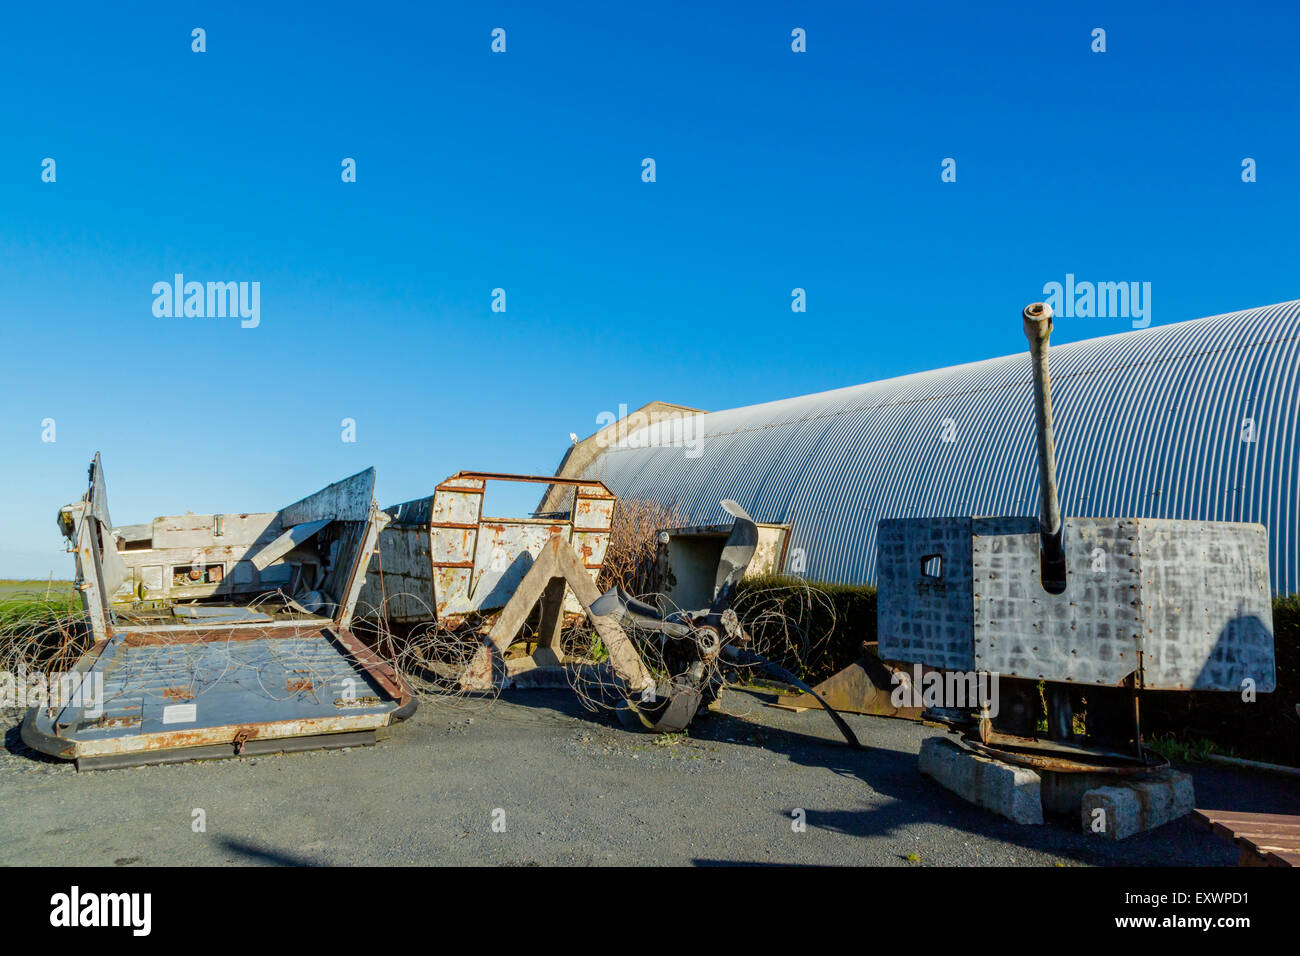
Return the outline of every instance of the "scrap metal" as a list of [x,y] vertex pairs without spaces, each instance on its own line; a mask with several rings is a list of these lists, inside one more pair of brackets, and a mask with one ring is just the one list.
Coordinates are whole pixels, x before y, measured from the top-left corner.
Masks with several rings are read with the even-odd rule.
[[374,469],[357,474],[275,512],[237,515],[188,515],[157,518],[151,524],[115,528],[109,516],[102,463],[97,453],[90,468],[89,488],[81,500],[60,510],[59,524],[75,550],[76,584],[90,629],[90,646],[73,667],[79,689],[102,681],[103,694],[29,708],[22,726],[22,739],[36,750],[75,761],[80,769],[375,742],[374,731],[410,714],[416,706],[400,675],[353,635],[349,627],[376,538],[386,519],[373,502]]
[[[488,633],[462,679],[470,687],[489,687],[501,684],[506,677],[505,653],[540,600],[543,612],[539,632],[560,661],[558,638],[560,625],[559,592],[568,585],[607,651],[623,697],[617,712],[625,724],[663,733],[684,731],[701,707],[716,696],[722,684],[722,664],[761,669],[817,695],[794,675],[746,647],[750,640],[730,605],[758,544],[758,527],[735,501],[723,501],[723,508],[734,517],[733,524],[714,571],[710,606],[701,609],[668,611],[640,600],[617,585],[600,596],[577,552],[558,535],[552,536],[536,558]],[[826,709],[851,745],[859,745],[848,725],[828,705]],[[643,637],[638,643],[629,632]],[[649,666],[642,654],[652,657]]]
[[[361,595],[361,606],[400,626],[435,623],[451,629],[468,620],[496,612],[506,605],[549,540],[557,538],[569,545],[581,560],[585,573],[594,582],[602,567],[613,517],[614,496],[598,481],[494,473],[461,471],[437,485],[433,494],[387,508],[389,522],[379,535],[379,554]],[[493,517],[484,512],[486,487],[489,481],[523,482],[568,488],[569,507],[528,518]],[[583,612],[571,594],[565,598],[565,611],[576,616]]]

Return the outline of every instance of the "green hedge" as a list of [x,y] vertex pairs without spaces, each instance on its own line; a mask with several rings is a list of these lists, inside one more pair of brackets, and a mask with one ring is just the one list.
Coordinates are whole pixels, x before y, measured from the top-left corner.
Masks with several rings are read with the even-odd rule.
[[[732,605],[756,643],[757,649],[810,683],[818,682],[858,659],[863,642],[876,641],[877,600],[875,587],[813,582],[790,576],[772,575],[743,579]],[[789,622],[785,627],[778,623],[778,616]]]
[[[1236,756],[1300,766],[1300,720],[1295,709],[1300,700],[1300,594],[1274,600],[1275,645],[1277,688],[1272,694],[1261,694],[1254,704],[1245,704],[1237,694],[1200,692],[1147,692],[1141,700],[1144,736],[1172,733],[1183,738],[1204,738]],[[732,606],[755,637],[758,649],[813,684],[857,660],[862,642],[876,640],[876,592],[873,587],[820,583],[780,575],[744,579]]]

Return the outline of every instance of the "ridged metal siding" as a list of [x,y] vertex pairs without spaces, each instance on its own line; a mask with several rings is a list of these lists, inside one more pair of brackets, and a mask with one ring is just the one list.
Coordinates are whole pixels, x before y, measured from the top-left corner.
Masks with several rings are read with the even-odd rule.
[[[1037,515],[1038,495],[1030,363],[1026,353],[759,405],[706,414],[694,420],[701,442],[697,458],[682,443],[681,422],[651,425],[604,452],[583,475],[603,481],[620,496],[649,498],[673,505],[690,524],[728,522],[718,502],[733,497],[758,521],[792,523],[787,568],[802,548],[810,579],[844,582],[875,582],[876,523],[883,518],[964,515]],[[1296,459],[1300,416],[1300,300],[1053,347],[1050,356],[1062,513],[1070,516],[1165,518],[1260,522],[1269,529],[1271,582],[1276,593],[1300,591],[1300,465]],[[1256,441],[1242,441],[1243,422],[1254,418]],[[942,442],[945,419],[954,420],[955,440]]]

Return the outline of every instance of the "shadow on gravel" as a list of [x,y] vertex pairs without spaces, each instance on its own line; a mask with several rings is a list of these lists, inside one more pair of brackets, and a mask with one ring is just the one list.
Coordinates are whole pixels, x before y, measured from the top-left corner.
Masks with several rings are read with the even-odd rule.
[[[910,824],[935,824],[1033,850],[1059,855],[1084,864],[1120,866],[1235,866],[1238,852],[1185,818],[1114,844],[1076,831],[1077,821],[1049,821],[1043,826],[1021,826],[973,806],[919,773],[916,753],[872,745],[873,727],[894,719],[881,717],[849,717],[853,729],[867,749],[854,751],[842,742],[715,713],[691,726],[692,737],[760,748],[784,755],[794,763],[856,778],[869,788],[893,800],[879,807],[805,807],[807,826],[852,836],[887,836]],[[813,710],[804,716],[826,719]],[[920,860],[939,865],[951,860]]]
[[281,851],[266,848],[244,841],[225,836],[220,842],[226,848],[252,861],[270,865],[303,867],[328,866],[328,862],[315,860]]
[[[889,836],[909,825],[932,824],[950,828],[959,842],[963,831],[982,838],[1063,857],[1079,864],[1109,866],[1236,866],[1239,851],[1185,818],[1114,844],[1082,833],[1074,821],[1050,820],[1042,826],[1022,826],[975,807],[920,774],[915,750],[897,750],[874,744],[884,736],[897,740],[900,728],[889,728],[890,724],[906,723],[909,735],[917,725],[892,718],[845,715],[865,750],[853,750],[844,743],[824,714],[812,709],[796,716],[763,707],[774,696],[734,686],[728,690],[754,703],[748,716],[703,712],[691,725],[689,735],[697,740],[752,747],[783,755],[796,764],[855,778],[874,792],[893,799],[883,806],[805,807],[807,826],[858,837]],[[571,692],[559,690],[521,690],[504,692],[502,698],[531,709],[538,708],[621,729],[616,717],[604,710],[586,711]],[[1231,789],[1220,781],[1202,789],[1202,767],[1181,767],[1193,773],[1198,790],[1198,806],[1213,806],[1219,791]],[[827,736],[817,736],[763,722],[766,717],[807,723]],[[767,865],[769,861],[703,860],[699,863]],[[1257,807],[1263,806],[1252,793],[1237,798]],[[953,859],[920,860],[920,864],[953,864]],[[1240,790],[1242,777],[1229,772]],[[978,851],[956,857],[968,859]]]
[[13,756],[27,758],[39,763],[58,764],[67,762],[54,757],[34,750],[26,745],[21,738],[21,724],[22,716],[20,715],[12,726],[7,728],[4,733],[4,749]]

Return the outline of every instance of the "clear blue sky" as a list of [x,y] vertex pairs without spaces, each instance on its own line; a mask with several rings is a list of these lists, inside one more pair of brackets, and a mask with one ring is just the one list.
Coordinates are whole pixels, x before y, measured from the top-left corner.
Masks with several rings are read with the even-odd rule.
[[[600,412],[660,399],[717,410],[1023,350],[1016,314],[1052,280],[1151,281],[1154,325],[1300,297],[1300,126],[1295,3],[656,4],[326,4],[6,4],[0,16],[0,312],[6,349],[0,396],[0,576],[69,575],[53,517],[82,491],[87,459],[102,450],[114,520],[125,524],[165,513],[270,510],[373,463],[381,504],[423,495],[456,469],[553,472],[572,433],[591,434]],[[151,286],[179,272],[196,280],[261,282],[261,326],[242,330],[237,319],[155,318]],[[1060,320],[1057,342],[1124,331],[1127,319]],[[807,289],[807,314],[790,312],[792,288]],[[357,159],[357,183],[340,182],[342,158]],[[957,159],[957,183],[939,181],[943,158]],[[489,51],[494,27],[507,30],[507,53]],[[1257,160],[1258,182],[1241,182],[1242,158]],[[342,418],[357,420],[357,442],[340,441]],[[192,28],[206,29],[207,53],[191,52]],[[793,28],[807,30],[807,53],[790,51]],[[490,311],[493,288],[507,290],[507,313]],[[657,182],[641,182],[642,158],[656,159]],[[1094,27],[1107,30],[1105,54],[1090,51]],[[41,182],[43,158],[56,159],[56,182]],[[56,442],[41,442],[43,418],[56,420]]]

